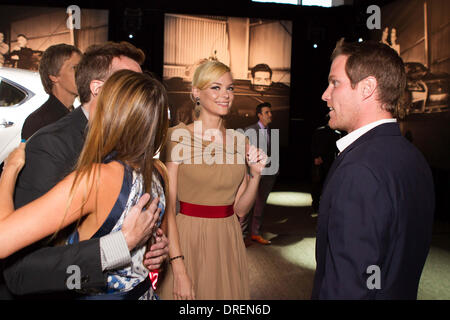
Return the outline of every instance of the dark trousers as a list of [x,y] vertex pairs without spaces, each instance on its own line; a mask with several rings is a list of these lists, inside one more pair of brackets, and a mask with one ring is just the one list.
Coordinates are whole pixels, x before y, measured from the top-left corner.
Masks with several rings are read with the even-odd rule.
[[249,228],[249,224],[250,226],[251,235],[260,235],[261,233],[262,222],[267,199],[274,185],[276,179],[276,175],[263,175],[261,177],[256,198],[254,206],[246,216],[240,218],[240,222],[244,238],[248,236]]

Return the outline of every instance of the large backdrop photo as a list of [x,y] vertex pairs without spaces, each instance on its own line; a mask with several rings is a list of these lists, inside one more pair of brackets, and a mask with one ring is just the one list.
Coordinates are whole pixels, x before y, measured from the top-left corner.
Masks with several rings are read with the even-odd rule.
[[273,119],[272,128],[280,130],[280,146],[288,146],[288,133],[289,113],[292,22],[285,20],[269,20],[265,19],[216,16],[206,16],[171,14],[165,14],[164,61],[163,77],[168,89],[171,117],[171,127],[183,121],[186,125],[195,120],[194,103],[190,96],[192,76],[198,64],[205,60],[217,60],[229,66],[234,77],[234,101],[229,114],[226,118],[227,128],[243,129],[257,121],[256,106],[264,101],[272,104]]
[[380,41],[389,45],[397,51],[404,61],[407,75],[407,86],[404,98],[399,106],[398,117],[403,135],[409,139],[424,155],[432,169],[435,181],[438,218],[450,219],[450,201],[448,197],[450,190],[450,47],[450,1],[444,0],[397,0],[383,7],[381,13],[381,30],[373,33],[375,38],[379,36]]

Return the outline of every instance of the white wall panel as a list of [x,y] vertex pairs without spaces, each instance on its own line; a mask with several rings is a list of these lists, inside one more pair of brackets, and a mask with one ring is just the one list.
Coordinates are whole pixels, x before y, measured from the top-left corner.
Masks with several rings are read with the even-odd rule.
[[249,68],[251,68],[257,64],[264,63],[268,64],[273,69],[290,70],[291,60],[292,38],[292,23],[289,21],[282,21],[283,25],[277,21],[269,23],[263,23],[259,25],[254,25],[250,26],[250,39],[249,62]]
[[[169,76],[168,73],[179,72],[183,69],[173,67],[185,67],[190,74],[190,67],[198,62],[199,60],[208,58],[215,55],[218,60],[228,65],[230,58],[229,58],[226,22],[218,20],[189,16],[170,15],[166,15],[165,22],[164,62],[164,77]],[[186,76],[185,72],[181,72],[180,76]],[[169,69],[175,69],[170,72]]]

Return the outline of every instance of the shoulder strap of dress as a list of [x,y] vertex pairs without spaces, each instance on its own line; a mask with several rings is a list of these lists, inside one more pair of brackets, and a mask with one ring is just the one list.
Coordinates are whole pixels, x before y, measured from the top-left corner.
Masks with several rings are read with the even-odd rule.
[[120,218],[126,207],[131,189],[133,180],[133,176],[131,168],[127,165],[121,162],[124,166],[124,175],[121,189],[118,197],[112,209],[107,218],[103,224],[91,238],[97,238],[101,237],[110,233]]

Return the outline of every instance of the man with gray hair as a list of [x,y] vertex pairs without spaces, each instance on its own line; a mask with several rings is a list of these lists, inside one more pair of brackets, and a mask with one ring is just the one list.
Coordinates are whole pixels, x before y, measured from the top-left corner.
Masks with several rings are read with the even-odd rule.
[[22,139],[26,140],[33,135],[36,131],[45,126],[58,120],[73,110],[73,103],[75,98],[78,94],[75,82],[75,69],[81,58],[81,51],[77,48],[71,45],[63,44],[59,44],[48,47],[44,52],[40,61],[39,68],[39,72],[44,89],[49,96],[48,100],[40,107],[27,117],[22,128]]

